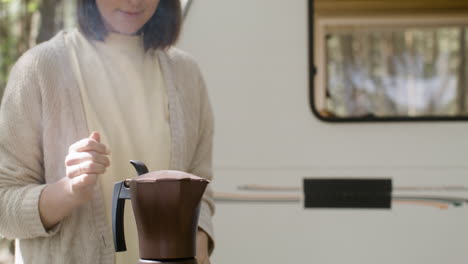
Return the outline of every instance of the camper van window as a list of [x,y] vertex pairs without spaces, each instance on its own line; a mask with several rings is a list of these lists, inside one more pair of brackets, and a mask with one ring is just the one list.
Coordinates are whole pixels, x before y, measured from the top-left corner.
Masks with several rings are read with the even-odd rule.
[[386,120],[390,121],[409,120],[468,120],[468,66],[466,59],[468,48],[468,19],[462,17],[432,18],[427,16],[423,18],[404,18],[400,19],[382,18],[332,18],[316,19],[314,49],[317,74],[311,86],[311,104],[316,115],[322,120],[337,121],[367,121]]

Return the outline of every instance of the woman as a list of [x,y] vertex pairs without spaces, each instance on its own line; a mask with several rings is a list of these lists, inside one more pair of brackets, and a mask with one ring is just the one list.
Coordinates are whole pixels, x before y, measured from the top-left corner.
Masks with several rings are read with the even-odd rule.
[[[61,32],[49,41],[37,46],[24,54],[13,67],[3,99],[0,114],[0,235],[16,239],[15,263],[136,263],[138,256],[135,230],[126,230],[128,252],[115,254],[110,229],[110,202],[113,183],[136,175],[127,160],[132,159],[145,161],[150,170],[171,169],[185,171],[211,180],[213,118],[204,82],[198,67],[191,57],[172,47],[180,31],[181,17],[179,0],[80,0],[78,7],[79,28],[70,32]],[[202,199],[197,238],[197,258],[199,263],[209,263],[209,255],[213,249],[213,235],[211,218],[215,209],[209,188]],[[126,222],[133,221],[133,217],[127,217]]]

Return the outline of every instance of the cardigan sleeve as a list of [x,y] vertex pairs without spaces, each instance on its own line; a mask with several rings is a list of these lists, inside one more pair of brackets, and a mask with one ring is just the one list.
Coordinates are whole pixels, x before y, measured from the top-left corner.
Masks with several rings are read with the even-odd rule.
[[[199,124],[199,137],[195,153],[191,163],[189,173],[205,178],[211,181],[213,177],[212,170],[213,134],[214,136],[214,119],[210,102],[205,83],[205,82],[197,65],[197,69],[199,94],[200,98]],[[214,245],[214,234],[212,220],[213,215],[215,211],[212,189],[209,184],[202,199],[199,220],[199,227],[207,233],[209,238],[209,254],[213,253]]]
[[42,102],[40,86],[44,84],[42,78],[38,78],[38,67],[46,65],[41,65],[39,56],[33,52],[29,51],[20,58],[11,71],[0,107],[0,235],[9,238],[26,239],[30,238],[51,236],[59,230],[59,224],[49,231],[45,230],[39,215],[39,198],[45,186],[42,144]]

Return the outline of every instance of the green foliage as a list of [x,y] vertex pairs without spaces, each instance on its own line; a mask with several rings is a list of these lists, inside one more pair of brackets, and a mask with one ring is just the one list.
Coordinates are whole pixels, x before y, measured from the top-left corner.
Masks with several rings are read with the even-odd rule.
[[29,13],[33,13],[37,11],[39,6],[38,2],[37,2],[31,1],[33,2],[29,2],[27,6],[27,9]]
[[32,30],[32,15],[38,11],[40,3],[39,0],[23,0],[19,1],[9,0],[0,0],[0,83],[0,99],[6,85],[11,67],[23,52],[30,48],[30,44],[29,41]]
[[[67,20],[68,24],[74,20],[74,15],[71,15],[69,10],[72,10],[75,5],[75,0],[0,0],[0,100],[7,82],[8,76],[12,66],[20,56],[38,42],[44,41],[55,34],[61,29],[59,25],[64,25],[64,20]],[[39,15],[39,21],[32,18]]]

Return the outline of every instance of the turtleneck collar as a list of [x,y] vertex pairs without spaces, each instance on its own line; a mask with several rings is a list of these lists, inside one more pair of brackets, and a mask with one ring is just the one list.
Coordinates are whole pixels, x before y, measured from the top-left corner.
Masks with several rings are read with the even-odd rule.
[[110,32],[108,32],[104,41],[105,45],[122,50],[133,51],[139,51],[144,49],[143,40],[142,34],[138,35],[129,35],[121,34]]

